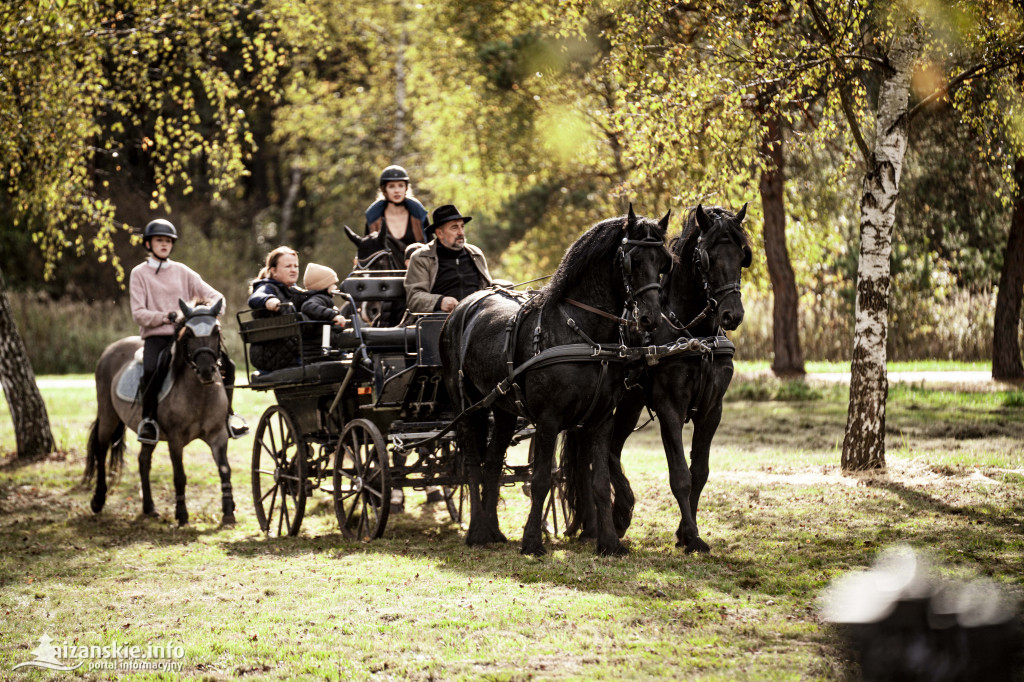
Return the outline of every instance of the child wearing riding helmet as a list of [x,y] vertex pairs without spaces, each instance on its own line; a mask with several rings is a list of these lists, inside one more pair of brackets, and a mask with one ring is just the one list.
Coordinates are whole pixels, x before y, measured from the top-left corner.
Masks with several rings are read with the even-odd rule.
[[[159,393],[167,374],[175,330],[174,321],[180,312],[179,301],[201,300],[211,304],[224,297],[187,266],[169,258],[178,237],[175,226],[165,219],[156,219],[147,224],[143,232],[143,244],[150,256],[131,271],[129,284],[132,318],[140,327],[140,335],[143,340],[143,375],[140,385],[142,393],[142,420],[136,430],[140,443],[155,444],[161,437],[156,419]],[[228,429],[230,437],[237,438],[248,432],[248,426],[239,418],[233,424],[231,405],[233,394],[235,367],[223,347],[220,352],[221,369],[229,406]]]
[[366,233],[385,231],[389,239],[397,242],[396,254],[401,254],[412,243],[426,243],[425,234],[428,224],[428,214],[423,205],[413,196],[408,173],[401,166],[391,165],[382,170],[379,180],[379,191],[377,199],[365,212],[366,222]]

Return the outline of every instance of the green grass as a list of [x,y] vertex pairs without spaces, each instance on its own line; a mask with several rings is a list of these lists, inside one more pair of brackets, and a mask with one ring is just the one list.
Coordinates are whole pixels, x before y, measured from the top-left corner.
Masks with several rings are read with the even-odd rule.
[[[846,387],[783,388],[800,399],[779,400],[731,395],[712,451],[711,474],[699,514],[702,536],[713,546],[710,556],[686,556],[673,545],[678,512],[670,490],[656,423],[631,438],[623,460],[639,502],[625,541],[632,552],[625,558],[599,558],[588,543],[553,537],[546,558],[522,558],[516,549],[529,504],[519,488],[504,488],[499,512],[509,545],[468,549],[444,509],[421,505],[424,493],[409,491],[406,514],[390,519],[384,539],[364,544],[340,537],[327,495],[315,494],[298,538],[268,539],[257,529],[249,489],[250,436],[229,448],[239,523],[234,528],[219,528],[220,496],[216,470],[204,446],[194,443],[185,450],[191,525],[180,530],[172,523],[173,491],[165,446],[157,448],[152,479],[160,520],[141,519],[133,441],[122,481],[111,490],[102,515],[88,511],[89,491],[77,487],[94,400],[93,389],[43,389],[61,451],[46,460],[27,464],[9,460],[13,437],[6,406],[0,407],[0,441],[9,459],[0,468],[0,671],[31,659],[39,637],[48,633],[58,644],[171,643],[184,647],[183,675],[190,678],[325,679],[857,679],[857,670],[839,634],[817,616],[816,599],[833,578],[870,564],[880,550],[897,542],[928,549],[952,576],[988,575],[1016,597],[1024,595],[1024,402],[1017,391],[969,393],[898,386],[891,391],[887,414],[889,473],[869,478],[844,478],[838,470],[846,413]],[[239,390],[237,409],[254,423],[270,396]],[[159,679],[159,673],[79,672],[75,679]],[[51,679],[54,673],[17,671],[18,679]]]
[[[933,371],[991,371],[991,361],[979,361],[967,362],[929,359],[923,360],[892,362],[887,363],[888,372]],[[805,370],[809,373],[848,373],[850,369],[850,361],[806,361]],[[736,361],[736,370],[740,373],[748,373],[766,371],[770,369],[771,363],[768,359],[754,361]]]

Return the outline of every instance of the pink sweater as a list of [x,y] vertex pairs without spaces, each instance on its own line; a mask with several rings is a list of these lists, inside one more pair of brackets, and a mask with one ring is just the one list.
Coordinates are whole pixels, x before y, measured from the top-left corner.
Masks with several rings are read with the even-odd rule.
[[203,280],[199,275],[183,264],[167,259],[157,273],[158,261],[151,258],[132,269],[129,282],[132,317],[140,326],[140,336],[144,338],[159,335],[170,335],[174,333],[174,325],[162,323],[168,312],[178,311],[180,316],[179,298],[187,302],[194,300],[202,300],[212,305],[223,296]]

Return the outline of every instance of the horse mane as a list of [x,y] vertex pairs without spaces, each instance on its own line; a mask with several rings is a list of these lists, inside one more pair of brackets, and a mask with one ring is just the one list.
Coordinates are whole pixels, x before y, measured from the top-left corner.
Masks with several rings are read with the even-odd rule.
[[[620,245],[627,219],[626,214],[604,220],[594,225],[570,246],[548,284],[540,290],[534,300],[538,306],[551,301],[559,301],[565,296],[569,288],[590,270],[608,261],[613,253]],[[657,229],[657,221],[639,216],[635,219],[637,228]]]
[[[669,247],[674,263],[674,268],[665,276],[662,298],[663,305],[672,292],[671,282],[673,278],[689,276],[694,251],[701,233],[696,217],[696,207],[692,207],[687,213],[681,233],[670,240]],[[720,230],[725,230],[731,239],[746,250],[750,250],[750,240],[743,223],[735,220],[736,214],[723,207],[715,205],[703,208],[706,215],[711,219],[713,227],[706,237],[709,241],[715,238]]]

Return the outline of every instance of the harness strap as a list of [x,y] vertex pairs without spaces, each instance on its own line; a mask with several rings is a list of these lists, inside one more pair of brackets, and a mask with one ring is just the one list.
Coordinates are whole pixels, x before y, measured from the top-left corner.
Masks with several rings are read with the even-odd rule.
[[[599,315],[611,320],[615,321],[621,325],[625,325],[635,329],[639,326],[636,321],[628,320],[624,318],[594,307],[588,305],[569,298],[564,299],[567,303],[584,310]],[[641,289],[646,290],[649,286]],[[655,286],[660,287],[660,284]]]
[[569,430],[576,431],[581,429],[589,419],[597,404],[600,393],[599,389],[604,382],[608,371],[608,360],[601,361],[601,373],[598,379],[594,392],[592,400],[587,410],[577,424],[577,425]]

